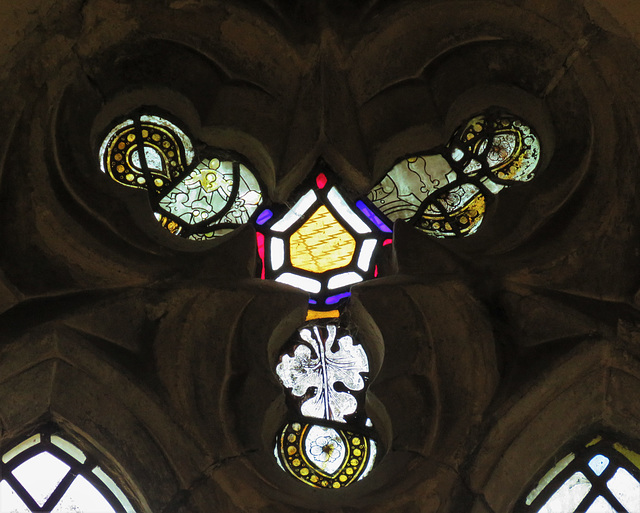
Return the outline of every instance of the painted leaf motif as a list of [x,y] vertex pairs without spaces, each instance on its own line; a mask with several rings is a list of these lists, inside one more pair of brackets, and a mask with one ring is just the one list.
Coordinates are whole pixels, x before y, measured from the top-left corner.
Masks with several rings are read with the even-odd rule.
[[322,337],[319,327],[300,330],[300,336],[305,343],[301,344],[295,349],[293,357],[285,354],[275,370],[284,386],[291,389],[291,393],[297,397],[304,397],[310,389],[313,395],[302,403],[301,412],[304,416],[345,422],[344,416],[356,412],[357,400],[349,392],[336,390],[334,384],[341,383],[350,390],[355,391],[364,389],[364,380],[360,374],[369,370],[367,356],[361,345],[354,345],[351,336],[344,336],[338,339],[338,348],[335,352],[331,350],[336,338],[336,325],[328,325],[326,329],[326,337]]

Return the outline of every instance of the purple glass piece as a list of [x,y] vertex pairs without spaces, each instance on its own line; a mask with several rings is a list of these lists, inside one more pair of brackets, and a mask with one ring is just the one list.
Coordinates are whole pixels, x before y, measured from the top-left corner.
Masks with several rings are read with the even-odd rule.
[[313,305],[317,304],[317,301],[313,299],[309,299],[309,303],[311,304],[315,304]]
[[261,225],[262,225],[268,221],[272,216],[273,218],[273,212],[269,209],[265,209],[258,217],[256,220],[256,224]]
[[372,210],[367,207],[365,203],[361,200],[356,202],[356,206],[381,230],[382,231],[391,233],[392,229],[385,224]]
[[332,305],[337,303],[342,299],[350,296],[350,291],[348,291],[343,293],[331,296],[326,299],[325,302],[328,305]]

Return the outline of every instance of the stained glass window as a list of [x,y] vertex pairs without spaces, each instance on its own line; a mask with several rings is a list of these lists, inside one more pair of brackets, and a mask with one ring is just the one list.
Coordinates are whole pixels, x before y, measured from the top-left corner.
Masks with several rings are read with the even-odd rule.
[[176,235],[195,240],[202,240],[224,235],[240,225],[247,223],[262,202],[261,186],[244,158],[227,151],[204,148],[196,155],[193,142],[186,132],[170,121],[159,116],[143,114],[131,117],[113,127],[103,140],[99,153],[101,170],[121,185],[143,189],[148,192],[151,208],[161,225]]
[[39,433],[5,452],[0,463],[0,513],[23,513],[40,512],[63,513],[75,512],[92,513],[135,513],[135,510],[120,488],[90,457],[77,447],[57,434]]
[[263,210],[257,217],[258,249],[263,262],[263,277],[293,286],[309,292],[312,310],[334,310],[345,303],[352,285],[374,277],[377,273],[374,259],[378,248],[390,241],[391,228],[386,224],[362,200],[352,205],[325,172],[320,172],[292,207],[278,210],[274,207]]
[[521,501],[516,509],[517,513],[575,513],[579,512],[596,513],[636,513],[640,505],[640,455],[619,442],[604,439],[600,435],[586,444],[567,454],[547,471]]
[[286,390],[292,420],[286,424],[278,435],[275,446],[275,455],[281,467],[298,479],[314,487],[335,489],[347,486],[365,477],[373,467],[378,452],[372,423],[364,413],[363,402],[368,380],[369,362],[363,347],[355,342],[351,334],[340,325],[339,321],[314,321],[301,328],[281,356],[276,372]]
[[476,232],[482,222],[486,209],[487,199],[517,182],[528,182],[534,177],[540,158],[540,147],[539,140],[530,127],[518,118],[506,113],[493,110],[469,120],[464,126],[458,129],[445,147],[405,158],[396,164],[368,195],[368,199],[391,221],[399,219],[408,221],[417,228],[435,237],[467,236]]

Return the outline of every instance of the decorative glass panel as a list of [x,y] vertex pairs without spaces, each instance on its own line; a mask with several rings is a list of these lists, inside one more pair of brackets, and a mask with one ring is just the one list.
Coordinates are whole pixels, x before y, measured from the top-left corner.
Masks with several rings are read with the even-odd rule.
[[294,422],[285,426],[278,438],[276,445],[276,457],[281,467],[298,479],[314,487],[336,489],[347,486],[365,477],[370,471],[375,461],[377,449],[376,442],[368,437],[347,430],[312,424]]
[[113,480],[96,465],[86,465],[87,458],[84,452],[60,436],[42,433],[27,440],[4,454],[0,468],[0,513],[53,512],[58,513],[79,512],[88,513],[135,513],[133,506]]
[[367,356],[362,346],[355,343],[351,335],[339,325],[339,321],[325,320],[311,323],[299,330],[298,335],[281,356],[276,372],[287,392],[288,403],[300,420],[286,424],[277,437],[275,453],[281,467],[295,477],[309,485],[322,488],[340,488],[348,485],[367,475],[374,465],[377,448],[370,419],[365,418],[363,405],[368,377],[369,365]]
[[491,111],[473,118],[455,132],[446,148],[406,158],[397,163],[369,193],[368,198],[389,220],[406,220],[421,230],[436,237],[468,236],[476,232],[484,217],[487,197],[498,193],[505,187],[518,182],[529,182],[535,175],[540,156],[540,143],[531,128],[515,116],[497,111]]
[[355,345],[350,335],[337,336],[338,328],[337,324],[329,324],[325,326],[315,325],[299,330],[300,343],[294,346],[292,354],[283,354],[277,367],[276,372],[282,383],[295,398],[300,398],[300,412],[307,417],[345,422],[345,416],[355,413],[358,403],[352,392],[364,390],[365,382],[362,376],[368,374],[369,368],[367,356],[361,345]]
[[210,155],[197,161],[191,139],[175,124],[159,116],[141,115],[131,117],[113,128],[105,138],[99,151],[101,169],[120,184],[147,190],[151,207],[159,223],[173,234],[195,240],[203,240],[223,235],[248,222],[262,201],[261,188],[255,176],[241,159],[224,151],[205,150]]
[[536,486],[516,508],[517,513],[576,513],[580,512],[599,513],[636,513],[640,504],[640,470],[637,465],[640,460],[640,455],[616,442],[616,444],[598,437],[561,459],[539,482]]
[[284,208],[279,212],[274,208],[264,209],[257,216],[258,252],[263,262],[263,277],[294,286],[310,293],[310,302],[314,310],[332,310],[345,304],[351,285],[374,277],[377,271],[374,262],[377,250],[387,241],[391,229],[361,200],[356,207],[350,204],[324,173],[320,173],[291,208]]

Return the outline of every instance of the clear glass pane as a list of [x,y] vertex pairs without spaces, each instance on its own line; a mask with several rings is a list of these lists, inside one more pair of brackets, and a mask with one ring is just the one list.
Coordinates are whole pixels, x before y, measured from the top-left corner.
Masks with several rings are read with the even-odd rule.
[[12,473],[29,493],[39,506],[43,506],[46,501],[55,490],[70,469],[70,467],[51,454],[45,451],[40,453],[26,461],[13,470]]
[[346,272],[337,275],[330,278],[327,283],[327,289],[332,290],[339,288],[357,283],[363,281],[363,277],[355,272]]
[[550,498],[537,513],[573,513],[576,508],[584,498],[592,487],[591,483],[582,472],[577,472],[568,479],[563,484]]
[[637,511],[640,506],[640,483],[626,470],[622,468],[619,468],[611,479],[608,481],[607,486],[618,500],[628,511],[633,512]]
[[529,505],[533,502],[544,488],[572,461],[575,459],[575,454],[571,453],[558,462],[550,471],[545,474],[538,484],[529,494],[526,499],[526,504]]
[[117,498],[125,509],[126,513],[136,513],[133,507],[127,498],[121,490],[111,478],[99,467],[95,467],[92,471],[109,489]]
[[321,283],[317,280],[291,273],[284,273],[277,277],[275,281],[293,286],[311,293],[316,293],[320,292],[321,288]]
[[592,504],[585,513],[617,513],[615,509],[610,505],[608,501],[601,496],[598,496]]
[[37,434],[24,441],[15,447],[6,452],[2,457],[2,462],[6,463],[25,450],[41,442],[41,435]]
[[73,482],[51,513],[115,513],[115,511],[97,489],[88,481],[83,476],[78,476]]
[[609,459],[603,455],[599,455],[594,456],[589,462],[588,465],[593,471],[596,475],[600,476],[604,470],[605,470],[609,463]]
[[5,480],[0,482],[0,513],[31,513],[29,509],[10,486]]
[[86,460],[86,455],[82,451],[72,444],[61,438],[55,435],[51,436],[51,442],[81,463],[84,463]]
[[332,187],[327,195],[327,199],[349,225],[358,233],[362,234],[371,232],[371,230],[364,221],[362,221],[358,215],[351,209],[335,187]]

